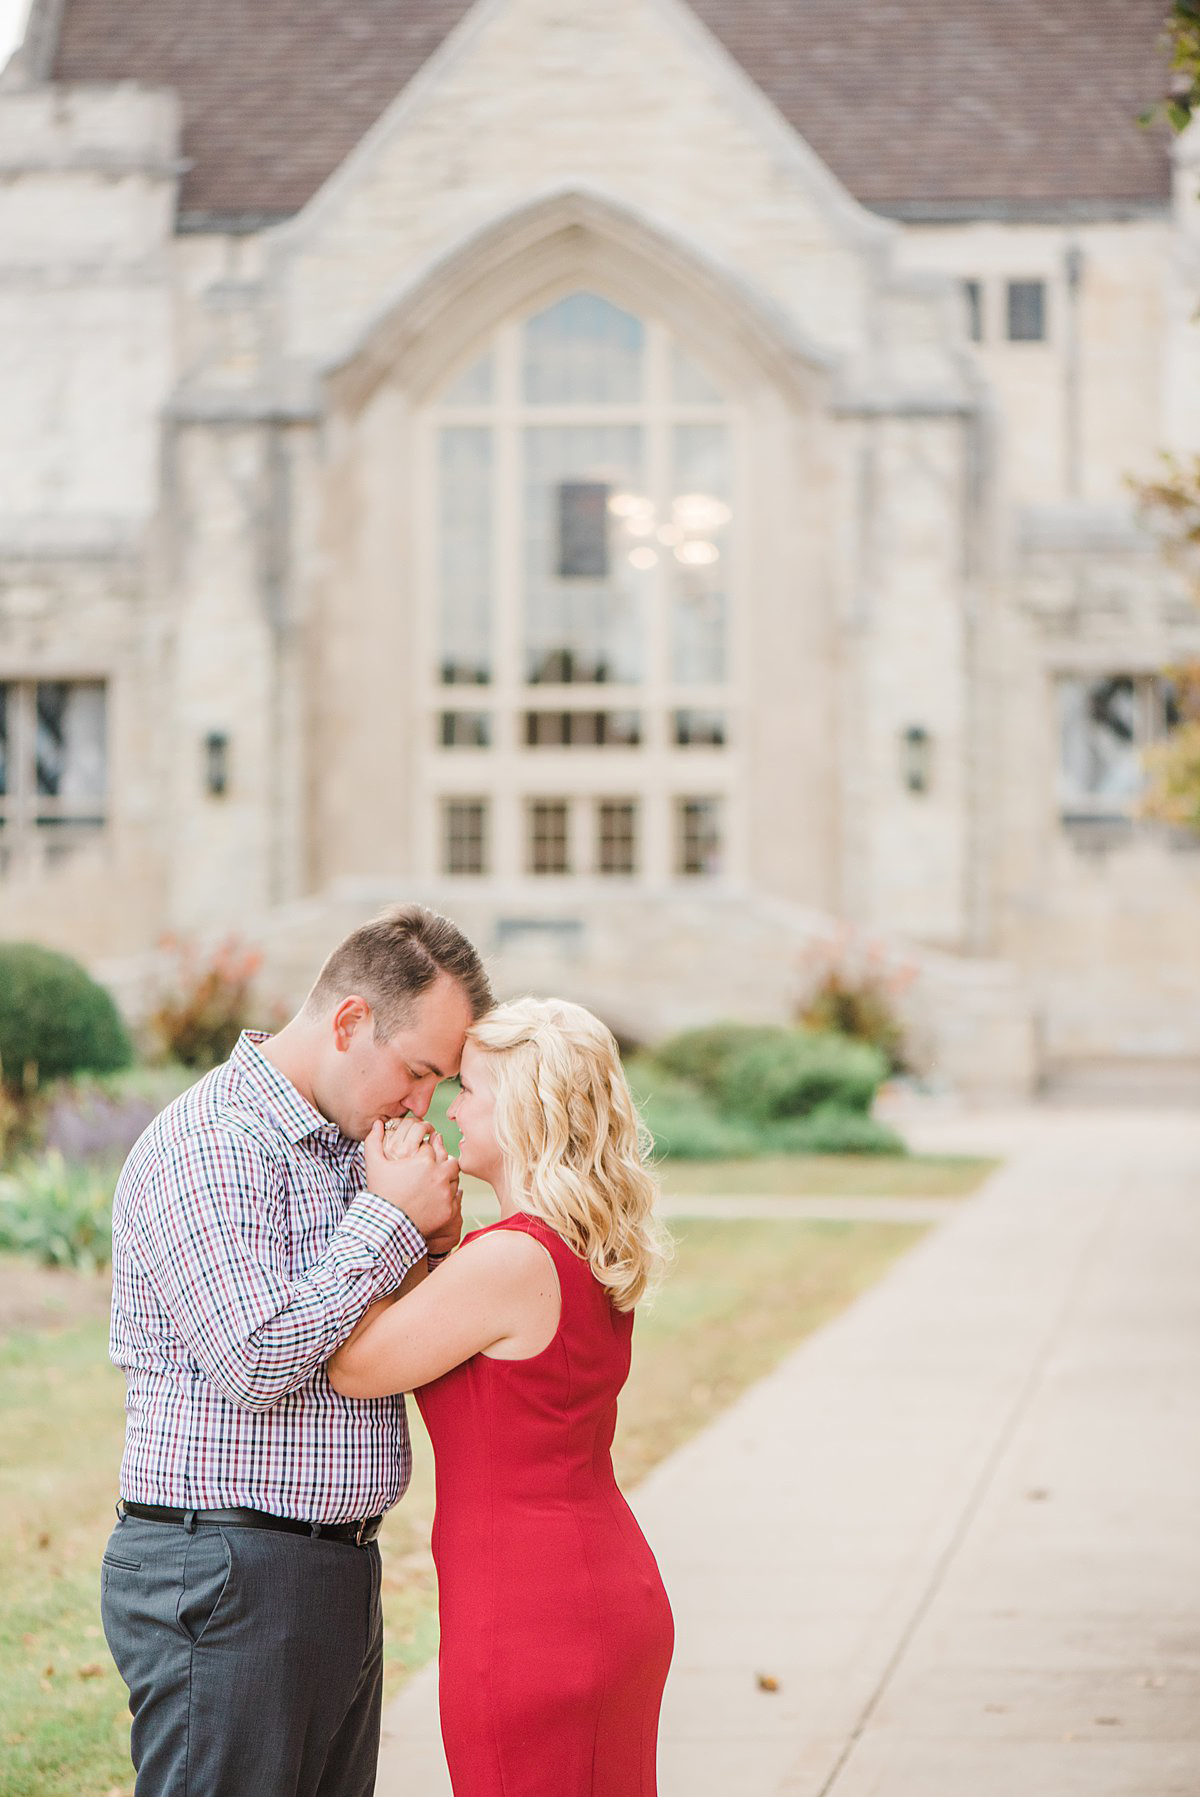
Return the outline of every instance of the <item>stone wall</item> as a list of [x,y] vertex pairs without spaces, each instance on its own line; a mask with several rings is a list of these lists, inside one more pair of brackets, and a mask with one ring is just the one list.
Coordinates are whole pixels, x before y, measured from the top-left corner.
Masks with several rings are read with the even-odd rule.
[[171,96],[131,88],[50,90],[0,91],[0,423],[0,542],[75,533],[87,524],[94,535],[143,525],[156,503],[160,417],[175,378],[169,263],[177,171],[177,108]]
[[167,720],[163,649],[169,623],[151,572],[150,523],[157,505],[162,412],[175,378],[170,263],[178,148],[177,108],[172,96],[130,88],[0,91],[0,602],[0,679],[105,679],[108,687],[109,761],[112,800],[104,842],[55,866],[25,864],[0,887],[0,927],[8,936],[35,936],[87,955],[134,949],[163,925],[165,880],[163,733]]
[[[345,881],[321,896],[272,913],[260,986],[265,996],[300,1003],[325,956],[350,929],[399,898],[420,900],[453,917],[481,950],[497,993],[505,998],[531,992],[567,997],[591,1007],[626,1041],[653,1041],[677,1030],[725,1018],[789,1022],[803,987],[803,957],[838,933],[832,918],[818,910],[734,894],[677,894],[671,903],[648,905],[636,894],[591,886],[530,906],[528,889],[473,891],[463,882],[408,882],[401,887],[378,881]],[[1026,994],[1011,965],[986,959],[943,955],[893,937],[877,939],[883,951],[916,969],[916,980],[904,1002],[913,1049],[922,1072],[935,1082],[976,1098],[1027,1097],[1037,1078],[1034,1033]],[[149,969],[128,963],[106,970],[135,1009]]]
[[[1200,645],[1196,614],[1131,521],[1126,476],[1148,472],[1160,445],[1194,449],[1200,412],[1200,163],[1185,140],[1174,215],[895,226],[868,214],[838,185],[686,9],[670,0],[620,0],[605,10],[557,0],[500,0],[476,8],[303,213],[272,232],[175,236],[178,117],[173,97],[135,88],[7,88],[0,105],[0,678],[107,678],[110,692],[111,819],[103,844],[57,869],[0,888],[0,931],[61,942],[126,978],[160,927],[211,933],[238,924],[267,940],[291,994],[311,944],[358,920],[366,892],[430,893],[495,946],[506,986],[564,981],[633,1034],[728,1011],[776,1015],[786,998],[778,969],[833,914],[922,948],[922,1018],[935,1066],[966,1085],[1028,1086],[1038,1057],[1200,1052],[1200,974],[1190,949],[1200,858],[1143,829],[1099,855],[1062,831],[1056,810],[1052,680],[1075,668],[1151,670]],[[424,433],[429,398],[496,328],[576,286],[592,286],[666,326],[722,377],[744,444],[745,585],[739,594],[733,874],[705,895],[672,884],[662,843],[652,878],[628,892],[439,884],[430,746],[435,698],[422,657],[429,600]],[[1001,308],[1008,279],[1047,282],[1047,342],[1005,342]],[[916,726],[930,745],[927,790],[906,786],[902,742]],[[215,732],[229,745],[229,791],[206,791],[203,744]],[[984,342],[964,342],[963,279],[984,285]],[[523,759],[512,752],[506,859],[514,868]],[[640,778],[665,831],[666,791],[648,754]]]

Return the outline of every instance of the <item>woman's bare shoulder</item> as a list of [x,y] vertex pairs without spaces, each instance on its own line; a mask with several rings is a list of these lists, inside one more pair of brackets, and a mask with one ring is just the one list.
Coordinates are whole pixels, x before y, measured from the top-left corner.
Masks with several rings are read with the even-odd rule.
[[522,1229],[491,1227],[473,1234],[460,1245],[447,1264],[478,1271],[481,1275],[487,1270],[492,1276],[521,1278],[532,1272],[541,1277],[549,1264],[553,1268],[553,1259],[548,1249],[537,1236]]

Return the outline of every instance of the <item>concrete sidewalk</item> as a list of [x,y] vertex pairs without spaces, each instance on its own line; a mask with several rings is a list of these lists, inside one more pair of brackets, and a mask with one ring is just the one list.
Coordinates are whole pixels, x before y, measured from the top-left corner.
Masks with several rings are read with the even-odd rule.
[[[662,1723],[662,1797],[1196,1797],[1200,1790],[1200,1125],[1181,1115],[1090,1113],[984,1120],[981,1135],[953,1119],[954,1147],[1014,1146],[1012,1159],[978,1196],[963,1203],[879,1285],[650,1476],[634,1499],[675,1603],[679,1640]],[[440,1797],[449,1790],[437,1742],[435,1681],[429,1672],[413,1681],[386,1718],[380,1797]]]

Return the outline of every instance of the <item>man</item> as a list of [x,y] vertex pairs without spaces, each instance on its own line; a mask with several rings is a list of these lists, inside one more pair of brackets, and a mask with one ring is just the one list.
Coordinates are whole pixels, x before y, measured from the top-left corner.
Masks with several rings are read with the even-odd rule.
[[403,1398],[351,1401],[331,1390],[323,1366],[367,1307],[455,1246],[462,1226],[458,1164],[419,1121],[394,1125],[403,1153],[384,1156],[384,1123],[426,1112],[438,1080],[456,1073],[467,1027],[492,1001],[478,954],[449,921],[416,906],[398,909],[352,933],[330,956],[300,1012],[274,1038],[245,1032],[231,1057],[164,1111],[134,1147],[117,1186],[114,1215],[112,1358],[127,1372],[127,1433],[118,1521],[103,1558],[102,1611],[107,1640],[129,1689],[138,1797],[364,1797],[374,1789],[381,1707],[380,1517],[405,1489],[411,1464]]

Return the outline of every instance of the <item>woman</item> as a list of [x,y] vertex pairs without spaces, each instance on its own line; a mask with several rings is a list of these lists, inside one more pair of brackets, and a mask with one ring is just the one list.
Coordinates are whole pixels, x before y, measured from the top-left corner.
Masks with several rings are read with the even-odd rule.
[[[660,1268],[662,1253],[653,1215],[654,1183],[641,1161],[638,1120],[610,1032],[590,1013],[573,1004],[524,1000],[497,1008],[470,1029],[462,1060],[461,1091],[449,1113],[462,1132],[460,1167],[494,1186],[501,1220],[468,1236],[441,1271],[371,1310],[329,1364],[338,1391],[361,1398],[414,1389],[435,1450],[438,1495],[432,1545],[439,1579],[441,1728],[456,1797],[654,1797],[658,1714],[673,1641],[672,1615],[653,1556],[615,1483],[610,1456],[618,1394],[628,1374],[634,1305]],[[389,1133],[389,1153],[444,1155],[444,1147],[415,1119]]]

